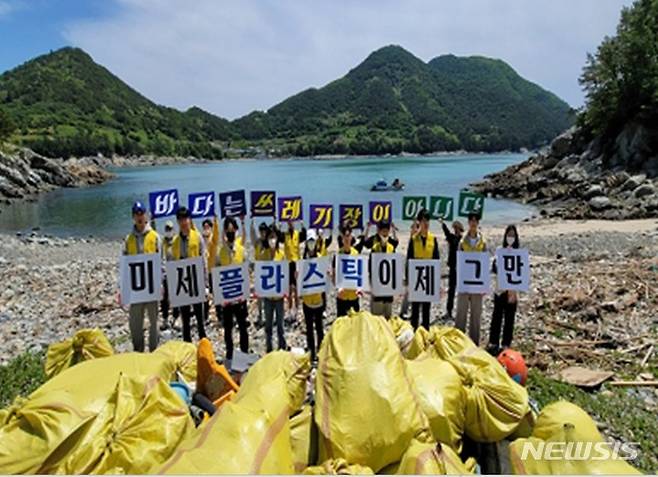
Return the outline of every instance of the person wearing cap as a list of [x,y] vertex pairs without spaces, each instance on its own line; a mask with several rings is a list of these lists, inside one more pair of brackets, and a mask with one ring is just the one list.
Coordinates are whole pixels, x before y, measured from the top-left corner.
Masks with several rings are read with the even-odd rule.
[[[162,251],[164,260],[169,261],[173,260],[172,249],[173,239],[175,234],[173,221],[167,220],[164,227],[164,238],[162,241]],[[168,329],[169,325],[168,321],[169,317],[170,304],[168,292],[166,275],[163,275],[163,297],[161,301],[161,309],[163,320],[161,327],[162,330]],[[178,306],[172,310],[173,319],[172,322],[172,328],[175,321],[178,317],[180,312]]]
[[[150,226],[147,212],[145,206],[137,200],[132,207],[133,230],[125,237],[123,253],[126,255],[157,254],[161,253],[160,237]],[[129,310],[129,325],[134,352],[144,352],[144,315],[148,314],[149,324],[149,350],[153,351],[157,348],[159,339],[158,330],[158,301],[145,303],[131,304]]]
[[[394,254],[399,243],[396,236],[395,228],[388,220],[384,220],[377,223],[377,233],[374,235],[365,239],[364,246],[372,251],[370,253],[387,253]],[[371,314],[383,316],[388,319],[392,316],[393,296],[378,296],[371,294]],[[367,236],[370,225],[369,223],[366,232]],[[391,228],[393,228],[392,237],[391,234]]]
[[[180,207],[176,214],[179,227],[179,233],[174,237],[172,245],[172,258],[174,261],[188,258],[201,257],[206,257],[204,241],[201,235],[194,227],[192,223],[190,211],[185,207]],[[204,322],[204,303],[195,303],[197,304],[184,306],[180,307],[183,324],[183,337],[184,341],[191,342],[191,319],[193,313],[197,322],[197,328],[199,339],[206,337]]]
[[[268,242],[267,238],[270,227],[265,222],[261,222],[258,228],[258,236],[256,233],[253,219],[252,217],[250,225],[250,237],[254,253],[254,261],[266,260],[268,246]],[[261,326],[264,322],[264,306],[262,298],[257,298],[258,315],[257,326]]]
[[[362,236],[357,242],[353,235],[353,230],[351,226],[348,222],[344,222],[340,228],[340,234],[337,240],[339,247],[337,254],[351,255],[355,256],[360,254],[362,250],[364,240]],[[336,298],[336,309],[337,317],[346,316],[351,309],[356,312],[360,311],[359,290],[338,288]],[[336,276],[336,271],[337,255],[333,264],[333,275]]]
[[448,294],[446,308],[446,315],[444,316],[444,320],[451,320],[454,303],[456,284],[456,279],[457,275],[456,270],[456,257],[460,242],[464,231],[464,227],[460,221],[455,220],[452,225],[453,229],[452,233],[442,219],[440,219],[441,224],[448,247],[448,267],[449,271],[448,278]]
[[[323,314],[326,307],[326,295],[322,292],[302,296],[302,301],[303,311],[306,328],[307,348],[311,355],[311,360],[315,361],[317,356],[317,352],[323,339],[324,334],[323,327]],[[314,229],[310,229],[307,234],[303,255],[303,259],[309,259],[326,256],[326,248],[323,243],[319,243],[319,241],[324,242],[323,237],[318,237],[318,233]],[[324,256],[319,253],[324,251]],[[317,342],[315,338],[317,334]]]
[[[240,345],[240,350],[245,353],[248,353],[249,344],[248,327],[248,314],[247,301],[243,300],[236,302],[223,304],[218,302],[221,297],[215,297],[215,303],[217,315],[223,325],[227,360],[232,360],[234,347],[232,334],[234,321],[237,321],[239,329]],[[232,217],[225,217],[223,225],[223,231],[224,239],[222,244],[215,244],[217,251],[212,254],[215,258],[215,262],[212,267],[219,266],[240,265],[246,261],[244,246],[237,238],[235,233],[238,229],[238,222]],[[244,221],[242,225],[244,228]]]
[[301,231],[296,231],[294,221],[288,221],[288,230],[284,236],[284,247],[285,257],[289,264],[289,274],[290,278],[288,298],[289,322],[295,322],[299,305],[299,301],[296,290],[296,263],[300,258],[300,244],[306,241],[306,229],[302,226]]
[[[429,230],[430,212],[423,208],[416,216],[417,228],[411,236],[407,252],[407,259],[423,259],[427,260],[431,259],[436,260],[440,259],[438,243],[435,236]],[[411,302],[411,323],[414,329],[418,329],[420,310],[422,306],[422,326],[429,331],[430,323],[430,318],[431,302],[426,302],[422,303],[416,302]]]
[[[479,346],[480,337],[482,306],[483,308],[483,294],[475,293],[466,293],[462,292],[457,295],[457,310],[455,322],[455,327],[465,333],[467,321],[469,330],[468,334],[474,343]],[[480,214],[472,212],[468,214],[468,220],[469,230],[459,243],[459,251],[470,252],[485,252],[487,249],[486,243],[483,236],[479,230]]]

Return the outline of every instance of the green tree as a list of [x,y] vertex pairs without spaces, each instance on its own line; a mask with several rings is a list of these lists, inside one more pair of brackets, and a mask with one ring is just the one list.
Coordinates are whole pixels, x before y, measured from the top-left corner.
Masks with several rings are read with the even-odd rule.
[[15,129],[15,125],[13,121],[7,112],[0,108],[0,141],[6,139]]
[[638,0],[631,6],[623,9],[617,31],[615,36],[605,38],[594,55],[589,55],[580,80],[586,94],[586,107],[579,119],[592,133],[611,136],[618,132],[622,126],[632,119],[646,120],[658,117],[658,0]]

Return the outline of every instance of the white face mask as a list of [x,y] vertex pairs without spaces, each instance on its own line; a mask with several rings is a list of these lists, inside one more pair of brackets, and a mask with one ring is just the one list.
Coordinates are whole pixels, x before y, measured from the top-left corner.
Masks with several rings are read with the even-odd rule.
[[515,236],[513,235],[507,235],[506,238],[506,245],[508,246],[512,246],[515,240]]
[[316,245],[316,244],[315,240],[308,240],[307,242],[307,246],[309,250],[311,250],[315,249]]
[[381,236],[380,234],[380,239],[382,243],[386,244],[388,241],[388,236]]
[[274,249],[275,248],[277,244],[277,240],[274,238],[270,239],[268,241],[270,248]]
[[164,234],[166,239],[172,239],[174,235],[173,229],[169,231],[165,231],[165,233]]

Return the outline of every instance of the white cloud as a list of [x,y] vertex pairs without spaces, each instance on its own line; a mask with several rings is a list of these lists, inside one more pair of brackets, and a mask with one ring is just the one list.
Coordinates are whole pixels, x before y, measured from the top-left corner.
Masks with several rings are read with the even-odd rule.
[[195,0],[119,0],[120,13],[112,17],[70,24],[64,34],[69,42],[86,50],[98,61],[151,99],[183,109],[195,104],[222,116],[233,118],[257,109],[266,109],[289,96],[311,86],[320,86],[343,75],[375,49],[388,44],[400,44],[425,61],[444,53],[462,55],[478,54],[504,59],[525,77],[542,85],[578,107],[583,101],[577,81],[587,53],[593,51],[605,35],[613,33],[623,5],[631,4],[631,0],[549,0],[530,2],[526,0],[398,0],[336,0],[328,3],[318,0]]

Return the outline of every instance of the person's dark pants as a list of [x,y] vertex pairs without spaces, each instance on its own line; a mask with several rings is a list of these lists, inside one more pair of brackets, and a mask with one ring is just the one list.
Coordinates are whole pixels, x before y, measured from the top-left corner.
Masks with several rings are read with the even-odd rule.
[[360,306],[358,298],[353,300],[343,300],[337,297],[336,303],[337,317],[347,316],[350,309],[352,309],[356,312],[360,311]]
[[316,349],[316,344],[315,335],[317,335],[317,350],[319,348],[324,336],[323,327],[323,307],[311,308],[304,304],[303,309],[306,327],[307,346],[313,362],[316,358],[317,354]]
[[430,315],[431,303],[428,302],[426,303],[415,302],[411,304],[412,311],[411,314],[411,323],[415,331],[418,327],[419,323],[419,316],[422,307],[422,325],[425,329],[429,330],[430,326]]
[[163,297],[160,303],[160,306],[163,320],[162,322],[165,329],[168,325],[168,321],[170,306],[168,292],[167,282],[166,277],[163,281]]
[[[511,303],[510,304],[507,291],[500,294],[494,294],[494,304],[489,337],[489,344],[497,347],[502,344],[502,347],[510,347],[513,337],[514,323],[517,306],[517,302]],[[500,344],[501,323],[503,327],[502,342]]]
[[234,345],[232,336],[234,321],[237,321],[239,329],[240,345],[240,350],[246,354],[248,351],[248,343],[249,339],[248,332],[248,324],[247,320],[248,312],[246,301],[230,304],[223,306],[216,306],[217,316],[221,318],[223,324],[226,350],[226,360],[232,360]]
[[456,266],[449,266],[448,287],[448,294],[446,310],[448,315],[452,317],[452,310],[453,312],[455,293],[457,276],[456,275]]
[[199,339],[205,338],[206,336],[204,324],[204,313],[203,309],[204,305],[203,303],[196,303],[198,304],[184,306],[180,307],[183,324],[183,341],[192,342],[191,331],[191,318],[193,313],[197,322],[197,328]]
[[265,298],[264,301],[265,323],[266,335],[266,348],[267,352],[272,351],[273,347],[273,328],[274,320],[276,320],[278,343],[279,349],[286,349],[287,345],[285,340],[284,319],[284,303],[283,299],[275,299]]

